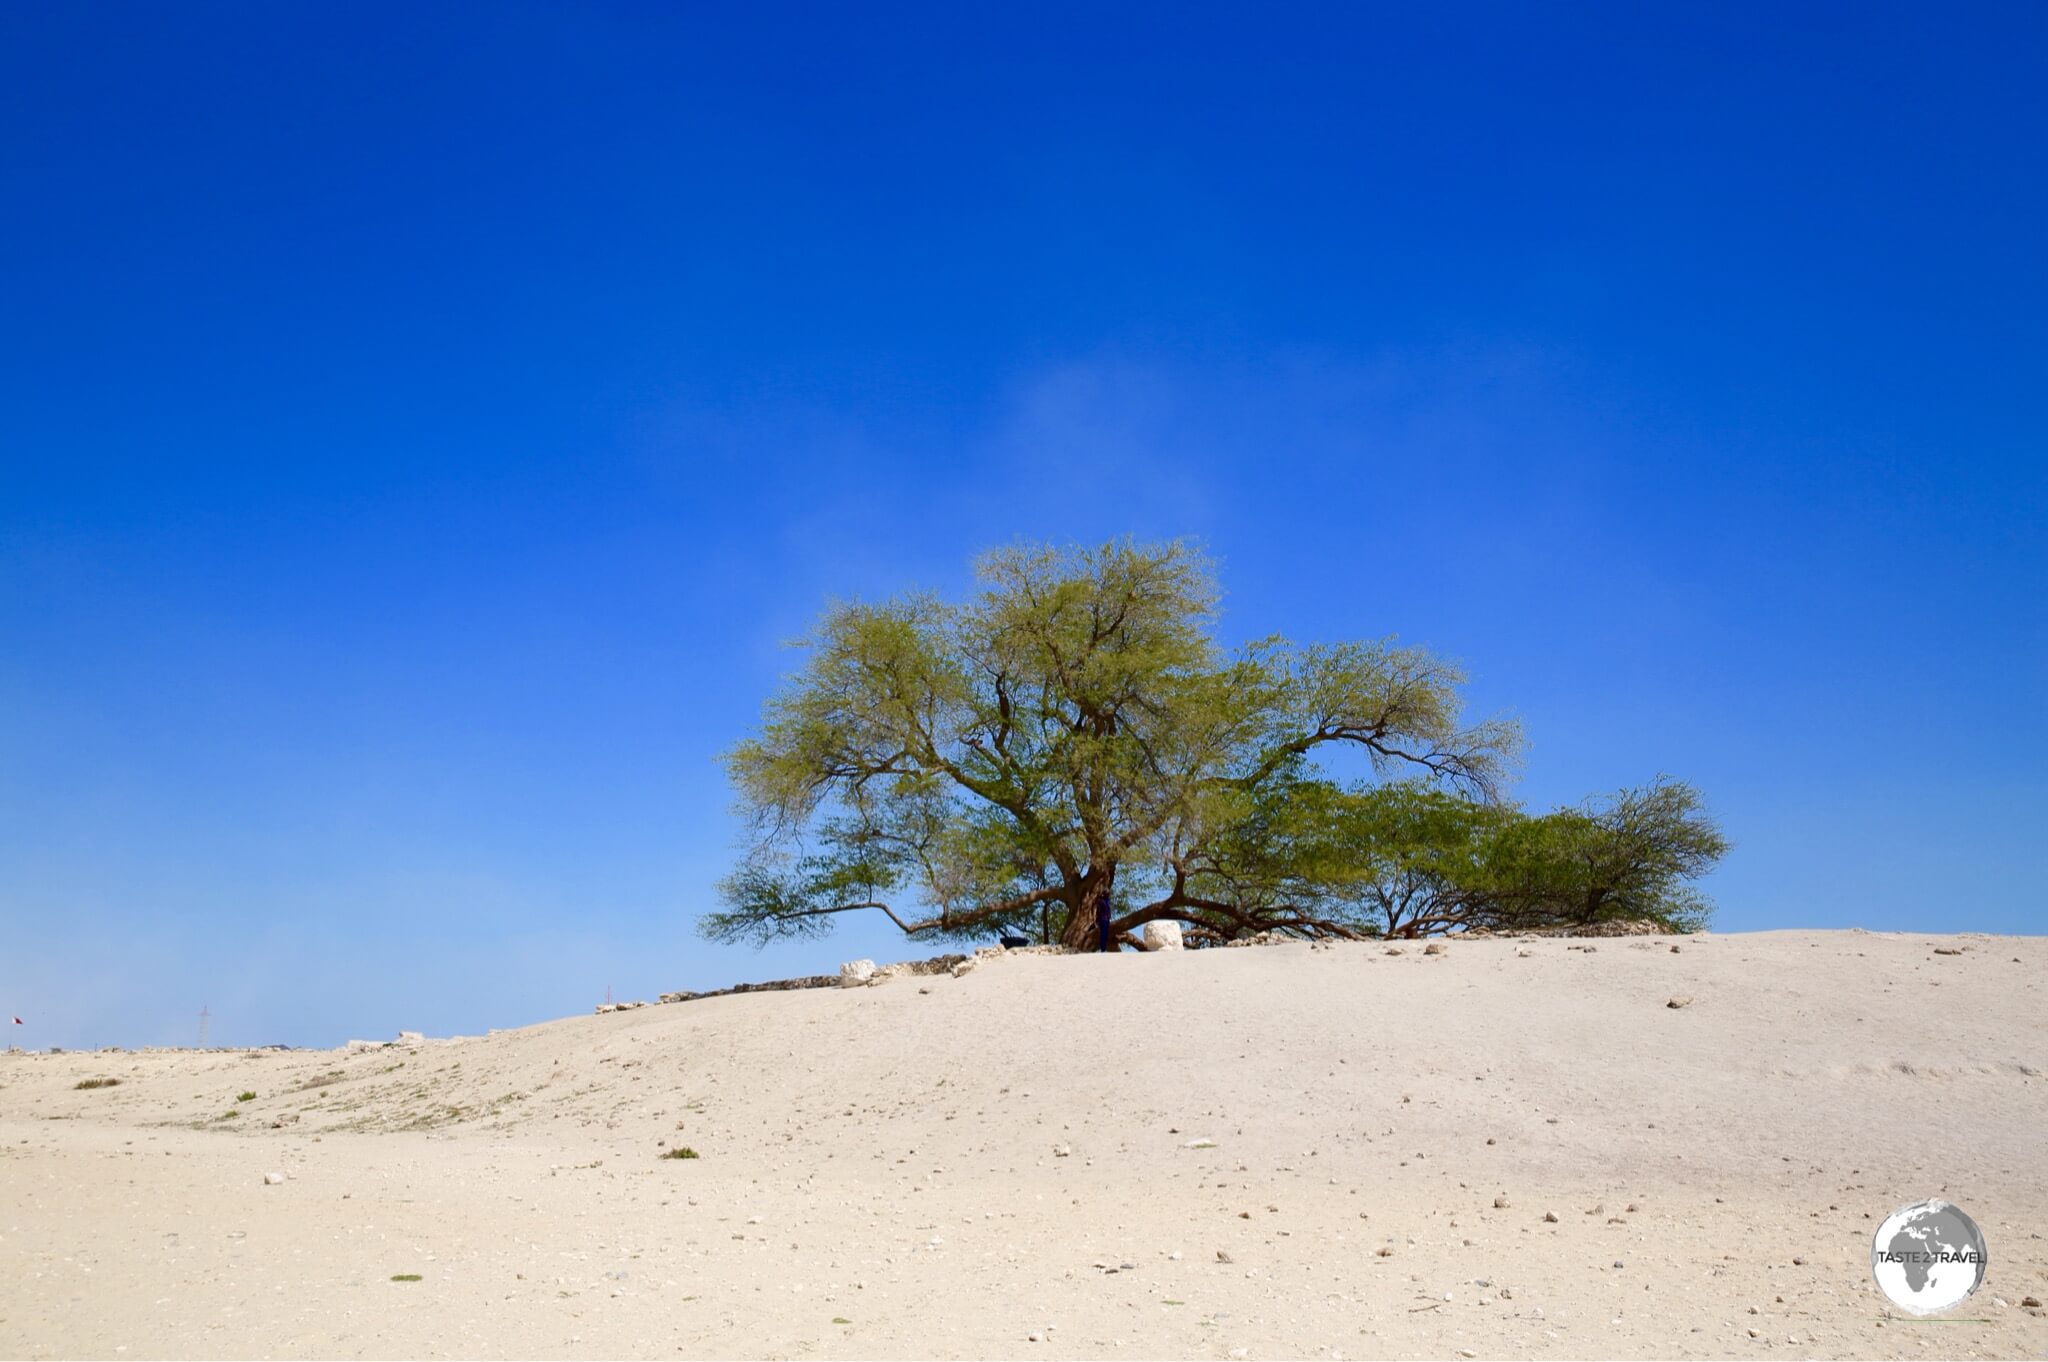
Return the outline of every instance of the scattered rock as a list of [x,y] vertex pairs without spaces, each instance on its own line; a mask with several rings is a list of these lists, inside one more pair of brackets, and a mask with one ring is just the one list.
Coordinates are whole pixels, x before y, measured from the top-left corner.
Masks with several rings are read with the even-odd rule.
[[1054,1145],[1052,1151],[1055,1157],[1063,1158],[1071,1156],[1072,1151],[1070,1145],[1063,1143]]
[[1221,1250],[1216,1250],[1216,1261],[1223,1264],[1229,1264],[1234,1262],[1234,1258],[1227,1251]]
[[2042,1308],[2042,1303],[2040,1299],[2032,1295],[2028,1295],[2023,1297],[2020,1303],[2023,1308],[2036,1309]]
[[1145,951],[1178,951],[1184,948],[1181,923],[1173,921],[1156,921],[1145,924],[1143,934],[1143,943]]
[[1438,956],[1446,953],[1447,948],[1442,942],[1432,942],[1424,947],[1424,954],[1428,956]]
[[1669,1009],[1680,1009],[1691,1005],[1694,1000],[1690,995],[1682,995],[1670,998],[1665,1006]]
[[843,981],[836,975],[816,975],[786,979],[740,984],[725,988],[701,992],[685,991],[666,992],[660,995],[659,1000],[664,1005],[710,998],[756,992],[838,987]]
[[1527,958],[1532,956],[1533,952],[1526,947],[1517,947],[1515,954],[1517,958]]
[[1678,945],[1674,944],[1669,949],[1672,954],[1681,953],[1681,949]]
[[1559,1223],[1559,1218],[1555,1212],[1546,1212],[1543,1217],[1544,1223]]
[[1958,956],[1963,953],[1962,948],[1944,947],[1935,947],[1932,952],[1937,955],[1952,956]]
[[857,987],[867,985],[874,976],[876,969],[874,961],[870,959],[861,959],[842,963],[839,972],[841,987]]
[[264,1174],[263,1181],[265,1185],[281,1185],[287,1180],[282,1172],[273,1171]]
[[1504,1194],[1495,1196],[1492,1204],[1495,1209],[1505,1209],[1509,1208],[1510,1204],[1509,1198]]
[[974,971],[979,965],[979,958],[970,958],[958,962],[952,968],[951,972],[954,977],[960,978]]
[[1400,956],[1406,953],[1402,948],[1395,946],[1385,947],[1384,954],[1390,956]]

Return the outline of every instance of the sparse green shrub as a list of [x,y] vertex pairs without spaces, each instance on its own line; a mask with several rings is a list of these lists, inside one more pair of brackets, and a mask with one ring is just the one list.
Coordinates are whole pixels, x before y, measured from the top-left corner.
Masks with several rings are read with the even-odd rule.
[[245,1091],[238,1095],[236,1099],[237,1102],[244,1103],[255,1100],[258,1095],[252,1091]]
[[701,1156],[692,1148],[687,1146],[679,1146],[666,1151],[657,1157],[665,1159],[697,1159]]
[[395,1274],[391,1276],[390,1280],[394,1282],[418,1282],[422,1280],[421,1274],[408,1274]]
[[112,1087],[120,1084],[121,1080],[117,1078],[108,1077],[104,1078],[91,1078],[81,1080],[74,1085],[76,1090],[88,1090]]

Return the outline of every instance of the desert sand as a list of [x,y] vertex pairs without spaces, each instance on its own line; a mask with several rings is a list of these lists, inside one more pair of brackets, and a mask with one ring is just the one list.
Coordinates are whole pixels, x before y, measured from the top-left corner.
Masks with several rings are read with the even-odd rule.
[[[1440,956],[1374,944],[994,960],[963,977],[897,978],[877,987],[721,997],[368,1051],[8,1054],[0,1069],[0,1354],[28,1357],[1231,1357],[2044,1356],[2048,1263],[2048,939],[1794,931],[1702,937],[1453,941]],[[1991,1259],[1986,1285],[1949,1319],[1919,1323],[1889,1308],[1870,1280],[1870,1234],[1892,1209],[1934,1195],[1956,1202],[1983,1227]]]

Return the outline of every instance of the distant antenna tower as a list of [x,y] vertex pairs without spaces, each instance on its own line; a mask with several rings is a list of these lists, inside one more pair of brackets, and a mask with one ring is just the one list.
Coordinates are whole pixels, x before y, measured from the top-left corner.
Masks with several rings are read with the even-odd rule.
[[197,1040],[197,1048],[202,1050],[207,1048],[207,1044],[210,1021],[210,1012],[204,1004],[198,1015]]

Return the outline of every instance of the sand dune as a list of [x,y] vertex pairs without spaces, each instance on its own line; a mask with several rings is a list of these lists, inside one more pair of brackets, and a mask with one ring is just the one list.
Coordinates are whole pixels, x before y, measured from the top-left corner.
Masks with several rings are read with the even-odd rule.
[[[741,995],[554,1022],[513,1032],[366,1051],[7,1055],[0,1067],[0,1353],[18,1356],[1460,1356],[2038,1356],[2048,1353],[2048,1264],[2048,939],[1780,932],[1687,938],[1455,942],[1440,956],[1361,945],[995,961],[964,977],[900,978],[876,988]],[[1953,1321],[1918,1323],[1891,1314],[1869,1280],[1869,1235],[1896,1206],[1939,1194],[1975,1216],[1990,1246],[1989,1280]]]

